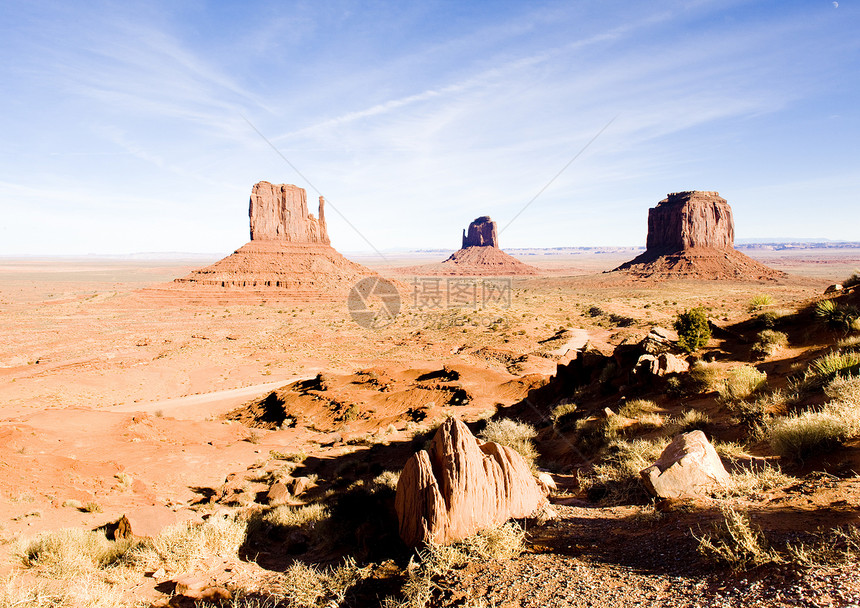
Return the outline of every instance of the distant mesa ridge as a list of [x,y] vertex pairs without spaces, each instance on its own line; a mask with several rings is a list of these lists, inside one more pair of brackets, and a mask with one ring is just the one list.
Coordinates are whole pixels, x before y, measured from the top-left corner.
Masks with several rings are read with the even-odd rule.
[[632,260],[618,267],[614,271],[624,271],[635,276],[647,278],[693,278],[749,280],[775,279],[785,277],[784,273],[765,266],[734,249],[734,222],[731,208],[726,200],[714,191],[684,191],[669,194],[653,208],[649,209],[646,251]]

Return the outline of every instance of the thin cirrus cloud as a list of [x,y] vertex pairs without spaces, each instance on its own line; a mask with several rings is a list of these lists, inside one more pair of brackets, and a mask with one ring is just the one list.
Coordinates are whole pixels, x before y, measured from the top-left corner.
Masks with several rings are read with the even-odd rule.
[[[65,199],[64,221],[75,227],[22,242],[5,230],[0,253],[97,250],[107,222],[140,224],[145,208],[163,209],[172,230],[151,230],[132,243],[152,242],[148,250],[230,250],[246,237],[246,197],[251,185],[261,179],[305,184],[245,122],[250,121],[378,248],[437,248],[475,216],[489,214],[504,225],[612,118],[612,125],[505,231],[505,246],[636,244],[644,240],[642,214],[670,189],[715,188],[728,195],[740,218],[765,215],[767,186],[797,180],[820,183],[841,194],[856,178],[840,165],[857,121],[845,75],[856,53],[843,23],[800,4],[737,3],[661,3],[659,9],[548,2],[528,10],[514,4],[452,11],[444,5],[357,7],[349,3],[276,7],[251,2],[244,10],[220,14],[214,4],[152,9],[109,4],[76,14],[73,27],[23,4],[15,8],[22,31],[0,26],[9,35],[0,48],[13,59],[0,68],[13,93],[0,102],[0,126],[8,132],[0,175],[0,197],[40,214],[51,213]],[[781,236],[810,225],[801,201],[784,188],[780,204],[792,210],[780,227]],[[345,250],[367,249],[365,240],[334,214],[329,227],[336,245]],[[816,138],[819,102],[835,130],[835,143],[824,150]],[[87,196],[105,213],[94,230]],[[815,151],[814,162],[805,164],[799,150]],[[397,224],[423,226],[421,231],[391,228]],[[847,228],[835,223],[831,235],[847,234]],[[182,243],[183,230],[196,235]]]

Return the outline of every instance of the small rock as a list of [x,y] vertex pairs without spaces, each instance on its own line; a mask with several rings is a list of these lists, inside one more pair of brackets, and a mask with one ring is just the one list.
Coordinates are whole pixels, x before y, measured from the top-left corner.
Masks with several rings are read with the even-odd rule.
[[291,496],[290,491],[287,485],[279,481],[271,485],[267,493],[266,497],[269,504],[281,503],[287,501]]

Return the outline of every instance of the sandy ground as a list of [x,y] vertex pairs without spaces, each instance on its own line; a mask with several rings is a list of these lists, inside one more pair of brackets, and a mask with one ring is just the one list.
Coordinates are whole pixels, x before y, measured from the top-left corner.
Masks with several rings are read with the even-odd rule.
[[[414,368],[437,370],[448,364],[495,373],[499,381],[476,388],[481,406],[463,412],[476,416],[491,403],[511,404],[516,398],[498,387],[529,374],[549,378],[559,357],[589,341],[617,344],[626,337],[641,337],[652,324],[668,325],[678,310],[705,303],[717,318],[728,321],[741,318],[752,295],[768,293],[780,306],[807,300],[860,267],[860,251],[745,251],[760,261],[793,274],[785,281],[755,284],[713,282],[638,284],[599,274],[632,257],[633,249],[611,249],[603,251],[533,252],[522,259],[545,270],[544,277],[513,279],[511,306],[490,305],[485,308],[423,309],[407,298],[400,316],[388,326],[373,330],[356,325],[342,302],[212,305],[146,300],[137,290],[184,275],[208,261],[40,260],[0,260],[0,534],[5,541],[65,526],[95,527],[127,513],[147,532],[173,521],[199,518],[197,487],[216,488],[230,472],[245,470],[273,450],[325,450],[319,434],[300,428],[250,434],[246,426],[221,419],[226,412],[299,378],[311,378],[318,373],[349,374],[370,367],[395,374]],[[433,253],[377,260],[355,257],[383,274],[393,265],[415,265],[446,256]],[[637,319],[629,328],[608,324],[587,314],[593,306],[613,315]],[[343,431],[380,431],[371,418]],[[75,505],[98,504],[98,510],[86,513]],[[567,328],[564,340],[555,340],[558,330]]]

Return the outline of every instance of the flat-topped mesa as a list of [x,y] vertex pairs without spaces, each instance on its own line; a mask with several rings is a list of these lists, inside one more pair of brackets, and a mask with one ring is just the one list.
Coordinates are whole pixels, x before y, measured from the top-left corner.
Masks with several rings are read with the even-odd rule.
[[324,197],[319,197],[319,220],[308,212],[305,189],[289,184],[272,184],[262,180],[253,186],[249,204],[250,232],[252,241],[282,241],[298,243],[316,243],[330,245],[324,214]]
[[734,223],[731,209],[726,200],[713,191],[687,191],[670,194],[655,207],[649,210],[646,248],[648,253],[657,254],[667,254],[695,248],[706,248],[726,250],[733,250],[734,234]]
[[720,280],[775,280],[786,276],[782,272],[769,268],[734,249],[734,223],[731,209],[727,201],[714,191],[686,191],[669,194],[653,208],[649,209],[646,251],[614,270],[627,273],[636,278],[663,280],[678,278]]
[[468,231],[463,230],[462,249],[473,246],[484,247],[493,247],[498,248],[498,240],[496,223],[488,216],[481,216],[469,224]]

